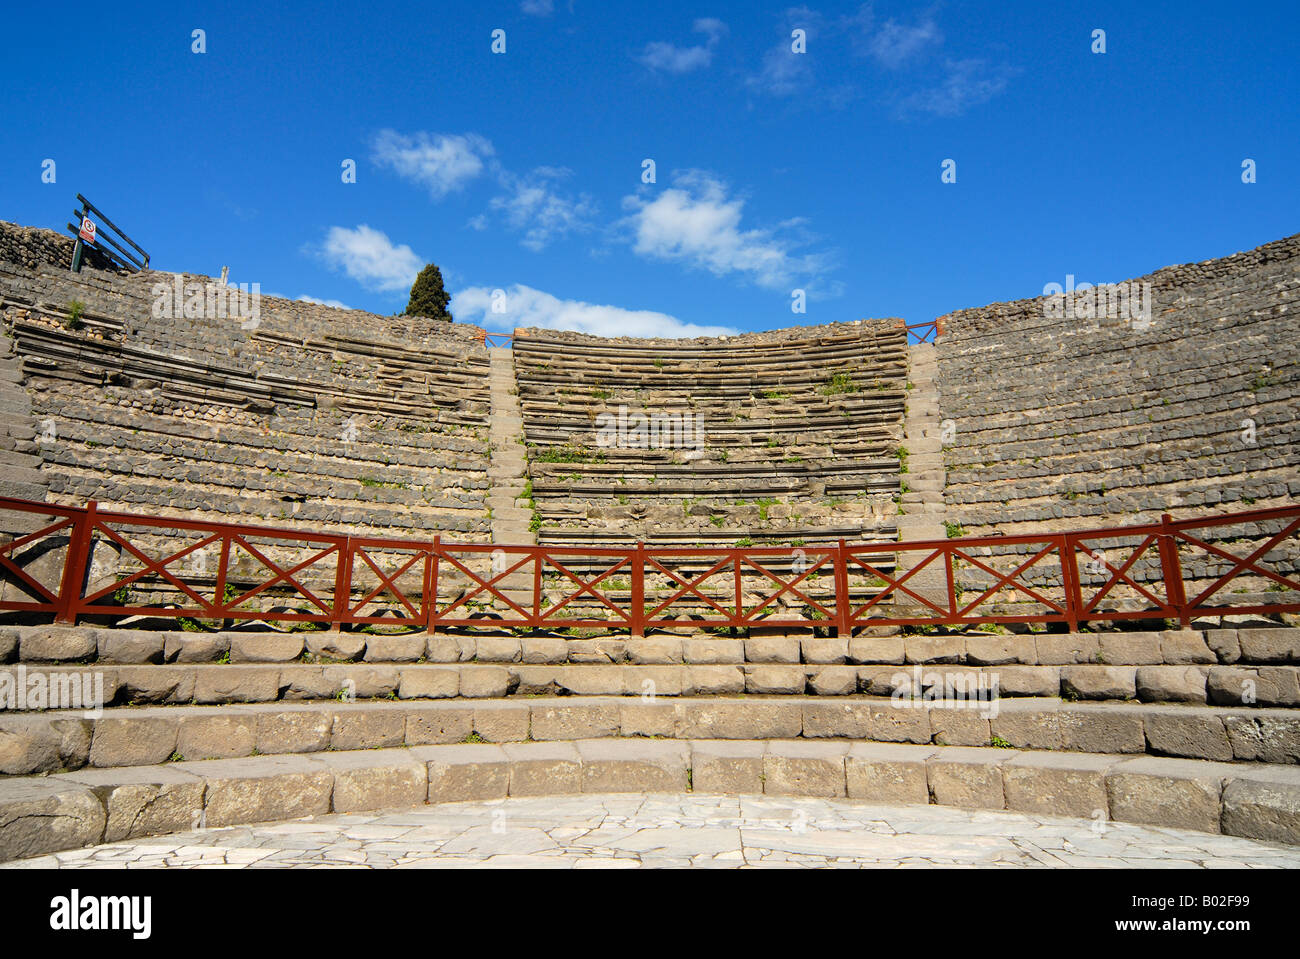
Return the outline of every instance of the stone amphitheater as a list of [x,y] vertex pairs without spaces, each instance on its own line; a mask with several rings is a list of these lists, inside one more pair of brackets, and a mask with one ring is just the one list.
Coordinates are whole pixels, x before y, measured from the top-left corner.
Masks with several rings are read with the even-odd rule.
[[480,328],[262,297],[258,319],[160,317],[154,290],[177,275],[70,268],[71,238],[0,222],[0,618],[0,862],[118,843],[332,815],[382,823],[413,807],[515,800],[620,794],[684,797],[860,803],[975,819],[993,813],[1087,821],[1093,832],[1160,829],[1271,848],[1300,845],[1300,384],[1294,311],[1300,303],[1300,234],[1229,257],[1150,273],[1151,319],[1064,316],[1042,297],[957,311],[918,328],[893,318],[687,340],[614,339],[519,328],[508,346],[489,346]]

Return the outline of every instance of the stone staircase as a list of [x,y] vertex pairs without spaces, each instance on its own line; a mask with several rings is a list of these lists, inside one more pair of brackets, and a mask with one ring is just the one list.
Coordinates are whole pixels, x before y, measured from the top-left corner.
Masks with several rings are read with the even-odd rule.
[[[39,501],[46,500],[46,485],[48,478],[39,473],[41,465],[40,443],[51,439],[32,414],[31,400],[24,387],[21,357],[15,353],[11,336],[2,336],[0,340],[0,416],[3,420],[0,430],[0,495]],[[0,519],[0,533],[12,535],[36,529],[35,518],[30,519],[14,514],[4,514]]]
[[[99,675],[104,709],[37,709],[0,713],[0,861],[102,842],[215,826],[474,799],[603,792],[708,792],[849,798],[880,803],[930,803],[1185,828],[1300,844],[1300,630],[1252,628],[1139,633],[861,637],[844,640],[779,635],[729,639],[703,634],[646,638],[352,633],[346,645],[323,634],[157,632],[97,627],[0,627],[0,693],[57,687],[74,676]],[[956,693],[996,679],[997,696],[962,703]]]
[[[512,546],[536,544],[536,535],[532,527],[533,513],[527,498],[528,471],[523,440],[523,423],[516,386],[513,350],[503,347],[489,347],[489,383],[491,395],[489,489],[487,500],[491,513],[492,543]],[[528,609],[533,597],[532,575],[520,570],[503,578],[497,585],[515,603]],[[504,605],[495,600],[494,605]]]

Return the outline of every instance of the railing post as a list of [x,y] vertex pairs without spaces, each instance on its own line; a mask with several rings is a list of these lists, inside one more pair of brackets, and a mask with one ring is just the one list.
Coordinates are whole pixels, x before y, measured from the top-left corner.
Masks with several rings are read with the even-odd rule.
[[1063,533],[1059,541],[1059,549],[1062,574],[1062,582],[1065,598],[1067,623],[1071,632],[1078,632],[1082,604],[1082,596],[1077,563],[1077,552],[1074,539]]
[[351,538],[349,535],[339,547],[331,627],[335,631],[341,631],[344,623],[350,612],[350,593],[353,558]]
[[847,562],[845,541],[840,538],[836,550],[834,576],[836,603],[837,637],[843,639],[851,639],[851,597],[849,592]]
[[1169,605],[1174,608],[1178,620],[1183,628],[1190,626],[1190,617],[1187,606],[1179,555],[1170,514],[1164,513],[1161,519],[1161,531],[1159,535],[1159,553],[1161,561],[1162,573],[1166,588],[1166,598]]
[[430,580],[426,632],[433,633],[437,624],[440,562],[441,554],[440,534],[435,534],[430,560]]
[[60,624],[75,625],[91,548],[97,503],[92,499],[75,521],[69,540],[58,597],[58,605],[55,622]]
[[644,544],[638,541],[632,555],[630,634],[632,638],[644,638],[645,632],[644,575]]

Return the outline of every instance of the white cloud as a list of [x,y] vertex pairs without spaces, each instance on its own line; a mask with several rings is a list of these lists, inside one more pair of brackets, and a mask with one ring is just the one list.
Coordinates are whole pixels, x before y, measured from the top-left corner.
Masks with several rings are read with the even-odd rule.
[[781,31],[781,39],[764,54],[762,66],[758,74],[746,78],[746,87],[757,92],[779,97],[790,96],[810,89],[815,83],[809,52],[797,53],[792,50],[792,30],[799,29],[804,31],[807,50],[814,50],[824,19],[821,14],[805,7],[788,9],[785,13],[785,24]]
[[714,48],[727,31],[726,24],[715,18],[700,18],[693,23],[693,30],[706,35],[705,45],[680,47],[668,42],[656,41],[648,43],[642,53],[634,59],[651,70],[661,70],[668,73],[683,74],[708,66],[711,62]]
[[[685,262],[720,276],[736,273],[765,288],[786,289],[801,283],[805,289],[830,269],[830,259],[824,254],[794,255],[795,240],[764,229],[741,229],[744,199],[728,196],[726,184],[703,171],[688,171],[675,175],[673,186],[648,199],[644,196],[625,196],[623,205],[632,212],[624,222],[634,236],[633,249],[637,254],[654,259]],[[804,226],[800,219],[780,224],[778,229],[787,231]]]
[[928,113],[938,116],[951,117],[959,115],[970,107],[983,103],[1004,90],[1015,71],[1007,66],[990,67],[985,61],[976,58],[957,61],[946,61],[944,80],[938,86],[911,94],[903,99],[899,105],[902,113]]
[[400,176],[421,184],[427,188],[434,199],[441,199],[449,193],[460,189],[483,172],[486,160],[494,154],[493,144],[478,134],[449,135],[420,132],[408,137],[386,128],[377,134],[372,144],[372,159],[378,166],[390,168]]
[[554,10],[553,0],[522,0],[520,7],[521,11],[526,14],[536,16],[548,16],[552,14]]
[[727,335],[737,332],[733,328],[721,326],[701,326],[684,322],[670,315],[652,311],[627,309],[608,305],[598,305],[576,300],[563,300],[545,292],[516,283],[504,291],[505,313],[493,312],[493,290],[486,287],[471,287],[455,293],[450,304],[451,312],[461,321],[498,329],[530,327],[572,331],[601,336],[665,337],[672,338]]
[[892,19],[886,22],[867,42],[867,50],[876,61],[887,68],[896,69],[917,55],[928,45],[942,43],[943,37],[934,21],[928,17],[915,26],[905,26]]
[[407,291],[425,262],[408,246],[393,244],[386,234],[363,224],[351,229],[335,226],[330,228],[323,244],[314,251],[333,268],[341,270],[349,277],[369,289],[379,292]]
[[[511,228],[524,233],[523,246],[536,251],[542,250],[553,240],[574,232],[590,229],[590,220],[598,210],[593,199],[585,193],[574,196],[565,195],[556,188],[556,182],[571,175],[571,171],[563,168],[539,167],[526,176],[518,176],[505,171],[501,171],[500,180],[507,193],[491,199],[489,207],[503,215]],[[481,215],[470,220],[471,227],[481,230],[487,226]]]
[[339,309],[353,309],[340,301],[329,299],[320,299],[309,295],[303,294],[296,298],[297,301],[326,306]]

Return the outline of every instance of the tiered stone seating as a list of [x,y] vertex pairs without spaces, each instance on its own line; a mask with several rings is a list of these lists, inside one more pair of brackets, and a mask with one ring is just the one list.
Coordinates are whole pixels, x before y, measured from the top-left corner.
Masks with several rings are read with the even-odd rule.
[[[1166,268],[1128,283],[1150,285],[1150,325],[1124,318],[1050,318],[1044,297],[948,313],[938,348],[941,414],[954,432],[944,451],[947,474],[942,499],[948,522],[970,534],[1035,532],[1108,526],[1156,519],[1166,511],[1176,519],[1216,511],[1290,505],[1300,493],[1300,353],[1291,319],[1300,303],[1300,237],[1293,236],[1245,253],[1203,263]],[[1203,575],[1227,571],[1221,564],[1210,563]],[[1151,572],[1146,562],[1135,569],[1140,576]],[[1291,544],[1290,569],[1300,560]]]
[[[615,640],[355,634],[193,633],[35,626],[0,631],[1,689],[50,687],[86,673],[102,677],[105,709],[30,711],[0,715],[0,861],[119,839],[186,831],[201,817],[211,826],[471,799],[584,792],[710,792],[851,798],[880,803],[934,803],[1171,826],[1291,843],[1300,842],[1300,630],[1256,629],[1087,635],[924,637],[844,641],[781,637]],[[952,690],[976,680],[996,693],[965,708],[897,692],[918,680],[920,688]]]
[[[152,315],[151,284],[172,282],[170,273],[111,278],[88,270],[77,276],[46,266],[31,272],[0,264],[0,296],[28,385],[51,502],[77,505],[94,498],[105,509],[181,512],[195,518],[271,521],[280,526],[308,525],[315,531],[418,536],[434,531],[476,540],[487,538],[488,398],[486,353],[471,329],[262,298],[259,324],[246,330],[239,319],[174,319]],[[80,330],[67,329],[63,313],[73,298],[87,305]]]
[[[515,341],[515,362],[541,543],[554,545],[643,542],[666,545],[730,545],[742,540],[763,545],[894,538],[903,400],[906,395],[906,334],[892,321],[865,322],[726,338],[674,341],[605,339],[539,330],[520,330]],[[641,448],[633,435],[624,442],[597,433],[617,419],[623,409],[633,430],[637,413],[649,418],[686,415],[690,430],[667,448]]]

